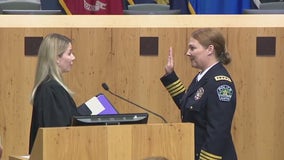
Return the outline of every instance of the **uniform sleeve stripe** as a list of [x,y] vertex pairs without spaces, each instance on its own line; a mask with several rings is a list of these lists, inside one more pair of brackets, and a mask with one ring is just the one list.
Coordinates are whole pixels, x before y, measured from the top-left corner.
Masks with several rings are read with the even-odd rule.
[[178,80],[174,82],[167,86],[166,87],[168,91],[171,95],[173,97],[185,91],[185,87],[183,85],[180,80]]
[[215,155],[211,153],[207,152],[203,150],[201,150],[200,157],[201,160],[220,160],[223,158],[221,156]]
[[168,88],[166,89],[170,92],[173,92],[180,88],[185,87],[180,83],[178,84],[177,84],[171,87],[172,88]]
[[168,89],[168,90],[173,87],[177,85],[178,85],[182,84],[180,80],[179,79],[177,80],[176,81],[172,83],[165,87]]
[[200,154],[199,160],[220,160],[218,159],[213,158]]
[[175,92],[170,92],[171,96],[173,97],[181,93],[185,92],[185,89],[182,85],[181,87],[177,89],[180,89]]
[[208,160],[202,157],[199,157],[199,160]]

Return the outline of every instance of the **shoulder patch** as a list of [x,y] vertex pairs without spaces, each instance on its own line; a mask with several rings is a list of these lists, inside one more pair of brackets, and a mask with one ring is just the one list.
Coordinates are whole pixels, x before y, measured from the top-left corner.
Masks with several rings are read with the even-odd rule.
[[228,85],[222,85],[217,88],[217,93],[220,101],[224,101],[229,102],[231,100],[233,93],[233,89]]
[[219,81],[223,80],[227,81],[232,82],[232,81],[229,77],[221,75],[220,76],[216,76],[214,77],[216,81]]

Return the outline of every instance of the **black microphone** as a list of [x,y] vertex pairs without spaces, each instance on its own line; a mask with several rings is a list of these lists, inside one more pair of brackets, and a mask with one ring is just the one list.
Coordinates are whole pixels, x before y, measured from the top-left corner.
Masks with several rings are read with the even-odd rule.
[[113,95],[125,101],[138,107],[141,109],[142,109],[158,117],[164,121],[164,123],[168,123],[167,122],[165,119],[165,118],[158,114],[137,104],[128,100],[128,99],[122,97],[110,91],[108,85],[106,83],[102,83],[102,87],[107,91]]

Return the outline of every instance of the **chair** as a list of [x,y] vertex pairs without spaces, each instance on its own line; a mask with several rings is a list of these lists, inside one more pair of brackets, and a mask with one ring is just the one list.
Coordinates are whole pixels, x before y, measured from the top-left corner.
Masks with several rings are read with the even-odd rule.
[[283,0],[282,2],[278,1],[280,2],[274,2],[262,3],[259,5],[259,9],[266,10],[284,10],[284,4]]
[[273,9],[245,9],[243,12],[243,14],[284,14],[284,10],[282,9],[283,10]]
[[257,9],[247,9],[242,12],[245,14],[284,14],[284,2],[281,0],[260,0],[253,0],[255,5],[256,5]]
[[33,0],[34,1],[30,0],[9,0],[5,1],[0,1],[0,13],[4,12],[2,11],[5,10],[40,10],[41,8],[40,2]]
[[140,14],[138,15],[147,14],[179,14],[180,12],[180,10],[170,10],[170,6],[168,5],[160,4],[144,3],[142,4],[128,5],[128,9],[126,10],[124,10],[124,14]]

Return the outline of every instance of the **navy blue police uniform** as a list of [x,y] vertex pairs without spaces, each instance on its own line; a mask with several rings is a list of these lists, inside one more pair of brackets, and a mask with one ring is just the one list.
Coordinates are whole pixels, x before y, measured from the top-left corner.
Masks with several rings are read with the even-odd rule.
[[175,72],[161,77],[161,81],[168,91],[181,112],[182,122],[189,122],[194,123],[195,133],[195,160],[238,160],[232,139],[231,130],[232,121],[236,106],[236,92],[234,84],[229,74],[224,66],[219,62],[210,68],[199,81],[196,80],[197,76],[193,79],[187,91]]

